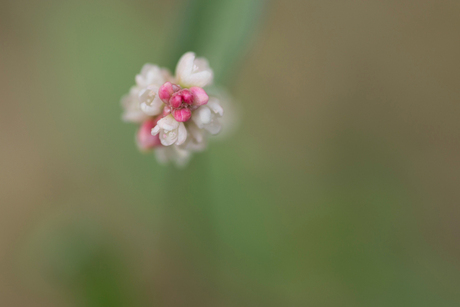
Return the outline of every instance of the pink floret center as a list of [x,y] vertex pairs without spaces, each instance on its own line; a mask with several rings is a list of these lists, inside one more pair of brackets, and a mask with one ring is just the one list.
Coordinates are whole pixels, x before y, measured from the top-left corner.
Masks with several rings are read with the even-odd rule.
[[159,97],[166,105],[163,112],[163,115],[172,114],[177,122],[185,122],[190,120],[193,110],[197,109],[199,106],[207,104],[209,98],[206,92],[201,87],[183,88],[173,83],[167,82],[162,85],[159,91]]

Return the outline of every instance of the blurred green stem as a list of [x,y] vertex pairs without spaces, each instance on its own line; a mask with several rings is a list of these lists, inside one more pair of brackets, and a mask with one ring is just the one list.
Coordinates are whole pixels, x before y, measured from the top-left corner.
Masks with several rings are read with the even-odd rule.
[[[216,242],[216,233],[213,215],[213,202],[210,191],[212,184],[209,174],[208,154],[200,153],[193,156],[191,163],[183,170],[172,168],[168,170],[164,200],[164,219],[163,232],[161,245],[162,253],[168,257],[164,262],[168,267],[164,268],[169,280],[173,280],[175,288],[184,283],[181,279],[185,278],[187,287],[177,290],[184,291],[189,291],[193,288],[194,295],[202,298],[196,305],[214,305],[203,303],[204,299],[209,292],[209,287],[216,287],[218,270],[217,264],[218,256]],[[167,52],[169,68],[173,69],[178,60],[185,52],[194,51],[198,56],[207,58],[214,71],[216,84],[228,80],[235,63],[242,54],[251,38],[262,11],[265,0],[188,0],[183,8],[182,17],[182,23],[175,33],[170,33],[172,49]],[[195,305],[188,301],[186,305]]]
[[[207,158],[207,154],[203,153],[194,157],[187,169],[182,170],[171,167],[167,176],[164,200],[164,208],[162,234],[160,244],[161,253],[167,257],[162,263],[164,272],[173,283],[172,287],[178,291],[193,291],[195,296],[201,297],[204,301],[210,291],[209,287],[217,286],[217,257],[216,234],[214,224],[212,200],[209,193],[210,185]],[[196,301],[198,305],[203,302]]]
[[183,7],[182,18],[182,24],[170,34],[172,50],[167,53],[168,58],[166,62],[172,70],[180,56],[186,52],[191,51],[208,59],[214,71],[216,83],[228,82],[237,66],[235,64],[253,40],[256,28],[261,18],[267,0],[188,0]]

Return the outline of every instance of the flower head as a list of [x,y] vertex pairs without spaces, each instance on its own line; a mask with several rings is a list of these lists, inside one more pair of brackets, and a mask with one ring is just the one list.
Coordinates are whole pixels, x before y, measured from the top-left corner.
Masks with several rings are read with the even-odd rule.
[[205,150],[207,135],[220,133],[221,125],[219,120],[224,111],[217,97],[210,96],[205,88],[213,83],[213,72],[210,68],[207,60],[203,58],[196,58],[195,53],[189,52],[182,56],[176,68],[176,76],[171,76],[168,70],[151,64],[146,64],[135,78],[136,85],[131,88],[130,93],[122,99],[122,105],[124,109],[123,120],[129,122],[137,123],[141,125],[136,137],[138,146],[143,151],[149,151],[154,150],[158,161],[162,163],[173,162],[180,166],[186,165],[193,152]]

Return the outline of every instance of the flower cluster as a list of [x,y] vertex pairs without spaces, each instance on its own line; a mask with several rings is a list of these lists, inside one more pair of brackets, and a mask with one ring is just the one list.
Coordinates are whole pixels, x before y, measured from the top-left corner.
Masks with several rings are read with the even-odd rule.
[[166,69],[150,64],[146,64],[135,78],[136,84],[122,100],[124,112],[122,117],[124,121],[140,124],[136,139],[139,149],[143,151],[154,151],[159,162],[164,163],[173,162],[180,166],[185,165],[193,152],[205,150],[207,136],[211,134],[215,135],[221,131],[221,124],[219,120],[223,114],[223,109],[217,97],[210,97],[204,88],[213,82],[213,72],[204,58],[196,58],[194,53],[190,52],[182,56],[176,68],[175,77]]

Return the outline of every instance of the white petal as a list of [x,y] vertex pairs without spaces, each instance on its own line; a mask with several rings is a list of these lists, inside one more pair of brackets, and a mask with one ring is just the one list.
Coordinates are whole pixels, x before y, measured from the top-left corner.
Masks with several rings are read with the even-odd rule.
[[177,141],[178,137],[178,135],[177,130],[167,132],[163,130],[161,131],[160,132],[159,137],[162,144],[162,145],[167,146],[169,146],[173,144]]
[[160,99],[156,99],[156,101],[150,105],[145,104],[147,103],[142,103],[140,106],[141,110],[146,114],[150,116],[155,116],[161,113],[163,104]]
[[140,74],[139,74],[140,76],[145,78],[150,70],[156,66],[156,65],[148,63],[146,63],[142,68]]
[[179,61],[177,66],[176,69],[176,77],[181,84],[181,81],[189,77],[192,72],[195,58],[195,54],[192,52],[187,52],[187,53],[183,55]]
[[150,85],[155,84],[159,86],[165,82],[164,74],[163,70],[158,67],[158,66],[150,64],[145,64],[142,69],[140,75],[139,73],[136,77],[136,82],[139,87],[146,87]]
[[202,107],[197,110],[200,122],[205,125],[211,122],[212,116],[211,111],[208,107],[204,106],[205,107]]
[[210,70],[209,62],[204,58],[202,57],[195,59],[194,64],[197,68],[198,71]]
[[158,91],[159,88],[157,86],[153,85],[151,85],[139,91],[138,96],[140,102],[143,103],[149,104],[153,102],[153,101],[157,95]]
[[163,75],[161,69],[157,66],[153,66],[148,72],[146,76],[146,80],[148,84],[159,84],[163,83]]
[[193,112],[192,117],[193,122],[201,129],[203,129],[203,126],[208,123],[209,123],[211,119],[211,114],[212,116],[210,109],[206,106],[202,106]]
[[141,103],[140,108],[144,113],[150,116],[155,116],[161,113],[163,108],[163,102],[157,97],[149,104],[145,103]]
[[204,138],[201,142],[197,142],[196,140],[188,139],[184,145],[182,146],[186,149],[192,152],[200,152],[206,149],[207,144]]
[[[194,71],[196,75],[200,75],[193,80],[189,80],[189,83],[192,83],[191,87],[193,86],[204,87],[208,85],[212,84],[214,75],[212,70],[209,65],[209,63],[205,58],[201,57],[202,58],[196,58],[194,62],[194,69],[192,70],[192,74]],[[201,74],[204,73],[206,74]]]
[[140,74],[137,74],[135,78],[136,84],[141,87],[145,87],[149,85],[148,84],[146,78],[148,73],[154,66],[154,65],[147,63],[142,68]]
[[121,101],[122,106],[124,110],[122,117],[123,121],[127,122],[131,122],[138,123],[145,121],[147,119],[147,115],[143,113],[139,106],[139,102],[137,97],[138,89],[137,87],[132,87],[129,94],[124,96]]
[[143,90],[139,93],[140,109],[146,114],[150,116],[154,116],[160,114],[162,111],[163,103],[157,94],[158,90],[158,86],[150,86]]
[[181,84],[185,87],[204,87],[212,83],[213,75],[212,71],[206,71],[208,70],[199,72],[193,73],[192,72],[189,76],[185,77],[181,80]]
[[197,126],[197,125],[192,122],[190,122],[187,127],[188,132],[189,132],[194,140],[198,143],[202,143],[204,139],[203,130],[198,127]]
[[176,144],[179,145],[183,144],[185,141],[187,137],[187,129],[185,127],[184,123],[181,122],[179,125],[178,130],[178,136]]
[[176,76],[180,85],[187,88],[194,87],[203,87],[212,83],[213,79],[213,72],[210,68],[207,59],[201,58],[195,59],[195,53],[189,52],[182,56],[176,68]]
[[153,135],[157,135],[160,131],[160,127],[157,125],[152,129],[151,134]]
[[220,116],[223,116],[223,112],[224,112],[222,107],[219,103],[218,99],[216,98],[211,98],[208,103],[207,105],[212,111]]
[[177,129],[179,126],[179,122],[177,122],[171,114],[163,118],[158,121],[158,126],[159,124],[160,128],[165,130],[170,131]]
[[220,132],[222,127],[219,121],[215,120],[210,123],[204,126],[204,128],[212,134],[214,135],[219,133]]

